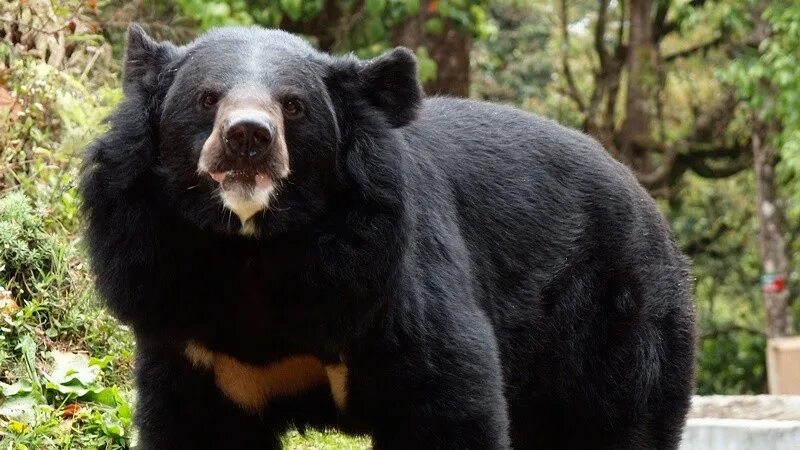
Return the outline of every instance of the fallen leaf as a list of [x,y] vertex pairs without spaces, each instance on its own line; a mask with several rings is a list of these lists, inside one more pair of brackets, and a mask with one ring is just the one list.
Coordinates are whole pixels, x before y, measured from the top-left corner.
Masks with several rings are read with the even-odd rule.
[[81,408],[79,404],[77,403],[71,403],[66,405],[62,411],[62,417],[66,418],[70,418],[74,416]]
[[0,417],[5,417],[14,421],[13,419],[29,420],[33,420],[35,416],[34,407],[35,409],[36,402],[32,396],[22,396],[20,397],[14,397],[6,399],[0,405]]
[[12,296],[11,291],[5,289],[0,286],[0,316],[5,317],[11,317],[19,311],[20,307]]
[[9,90],[4,87],[0,86],[0,111],[5,111],[3,112],[9,113],[10,116],[15,118],[21,111],[22,107],[19,101],[12,94]]
[[51,352],[54,362],[54,367],[52,372],[47,377],[50,382],[57,385],[68,385],[72,384],[76,387],[88,387],[93,384],[100,372],[100,367],[91,364],[88,356],[84,354],[69,352],[64,352],[55,350]]

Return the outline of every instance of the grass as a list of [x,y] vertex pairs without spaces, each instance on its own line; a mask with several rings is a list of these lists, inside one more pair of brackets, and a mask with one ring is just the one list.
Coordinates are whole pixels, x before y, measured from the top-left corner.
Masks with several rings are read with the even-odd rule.
[[331,432],[321,432],[311,430],[302,435],[296,431],[291,431],[285,436],[283,440],[285,448],[295,450],[326,450],[330,449],[345,450],[362,450],[371,448],[369,439],[362,437],[351,437]]

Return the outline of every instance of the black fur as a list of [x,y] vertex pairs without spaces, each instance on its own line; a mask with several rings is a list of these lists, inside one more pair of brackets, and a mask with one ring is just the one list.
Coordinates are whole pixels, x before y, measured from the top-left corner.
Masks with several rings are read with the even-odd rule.
[[[592,139],[557,124],[508,107],[444,98],[422,99],[412,54],[400,49],[368,63],[319,54],[300,39],[279,31],[250,28],[217,29],[185,47],[157,44],[133,26],[127,55],[125,99],[110,120],[111,128],[89,148],[81,187],[88,226],[86,235],[99,290],[113,312],[137,334],[138,423],[142,449],[278,448],[276,437],[288,424],[333,425],[372,435],[375,449],[676,448],[693,386],[694,334],[690,274],[655,204],[626,168],[615,161]],[[242,83],[254,83],[271,92],[291,91],[307,103],[306,117],[286,126],[292,173],[280,187],[274,205],[256,217],[260,238],[238,236],[238,225],[214,195],[214,183],[195,174],[200,147],[214,119],[194,106],[204,85],[224,90]],[[347,410],[338,415],[325,389],[276,402],[258,414],[245,413],[219,394],[208,372],[191,368],[182,352],[189,339],[248,362],[262,364],[297,354],[314,354],[326,363],[344,362],[349,369]]]

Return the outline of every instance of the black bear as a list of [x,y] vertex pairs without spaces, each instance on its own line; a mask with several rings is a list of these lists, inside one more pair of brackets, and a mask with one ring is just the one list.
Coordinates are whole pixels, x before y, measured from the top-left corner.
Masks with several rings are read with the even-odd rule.
[[423,98],[413,54],[401,47],[369,61],[321,54],[300,38],[281,31],[256,28],[217,28],[184,47],[154,40],[132,24],[124,64],[124,99],[110,119],[110,127],[87,151],[81,189],[88,226],[86,237],[99,292],[118,319],[131,325],[136,337],[137,423],[141,449],[280,449],[280,434],[289,426],[320,426],[370,434],[375,449],[677,448],[693,387],[694,321],[689,270],[654,202],[629,172],[586,135],[513,108],[450,98]]

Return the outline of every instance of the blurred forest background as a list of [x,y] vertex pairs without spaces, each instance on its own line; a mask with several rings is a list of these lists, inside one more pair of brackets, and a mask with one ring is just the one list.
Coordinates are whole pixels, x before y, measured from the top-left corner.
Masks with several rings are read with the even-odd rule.
[[[0,4],[0,389],[0,450],[30,448],[126,448],[130,447],[132,336],[101,309],[91,287],[81,246],[76,183],[82,147],[105,127],[103,119],[120,99],[120,62],[127,23],[137,20],[157,38],[185,42],[210,27],[233,24],[254,24],[299,32],[324,51],[372,57],[393,46],[406,45],[418,55],[420,75],[429,94],[467,96],[511,104],[580,129],[597,138],[611,154],[629,166],[659,202],[682,248],[693,259],[700,330],[697,391],[701,394],[742,394],[766,392],[765,339],[795,333],[800,319],[800,273],[795,269],[800,261],[800,4],[795,0],[311,0],[152,1],[84,0],[19,0]],[[294,433],[286,438],[292,448],[364,448],[366,441],[319,435],[304,438]]]

